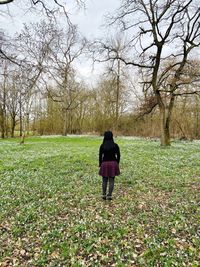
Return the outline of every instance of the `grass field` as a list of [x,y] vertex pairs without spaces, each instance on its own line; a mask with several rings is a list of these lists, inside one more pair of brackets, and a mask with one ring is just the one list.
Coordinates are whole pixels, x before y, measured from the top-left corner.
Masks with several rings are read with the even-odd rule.
[[113,201],[101,201],[101,179],[98,175],[98,148],[103,138],[91,137],[36,137],[27,139],[25,145],[19,145],[19,139],[0,140],[0,266],[95,266],[133,266],[190,266],[195,267],[200,265],[200,142],[173,142],[171,148],[167,149],[160,148],[159,142],[139,139],[117,138],[116,142],[120,145],[122,157],[120,166],[122,174],[116,178]]

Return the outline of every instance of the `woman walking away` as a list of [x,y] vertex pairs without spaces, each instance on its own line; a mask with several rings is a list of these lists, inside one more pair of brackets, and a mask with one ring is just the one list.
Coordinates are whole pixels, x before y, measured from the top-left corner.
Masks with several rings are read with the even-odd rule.
[[[102,197],[105,201],[105,199],[112,200],[112,194],[114,187],[114,182],[115,176],[121,175],[120,174],[119,166],[120,158],[120,151],[119,147],[115,142],[114,144],[113,135],[111,131],[106,131],[104,134],[104,138],[99,150],[99,165],[100,169],[99,171],[99,175],[102,176]],[[107,192],[107,185],[109,181],[108,195]]]

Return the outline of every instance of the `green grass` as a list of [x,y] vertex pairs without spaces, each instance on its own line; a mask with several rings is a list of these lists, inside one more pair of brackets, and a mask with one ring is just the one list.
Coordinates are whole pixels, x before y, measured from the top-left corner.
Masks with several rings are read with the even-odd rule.
[[198,267],[200,260],[200,142],[173,142],[170,149],[161,149],[159,142],[136,139],[117,138],[116,142],[120,145],[122,157],[120,166],[122,174],[116,180],[113,201],[101,201],[101,179],[98,175],[98,151],[102,138],[92,137],[33,137],[26,140],[25,145],[19,145],[19,139],[0,140],[0,266],[104,266],[161,266],[165,267],[178,266],[185,266]]

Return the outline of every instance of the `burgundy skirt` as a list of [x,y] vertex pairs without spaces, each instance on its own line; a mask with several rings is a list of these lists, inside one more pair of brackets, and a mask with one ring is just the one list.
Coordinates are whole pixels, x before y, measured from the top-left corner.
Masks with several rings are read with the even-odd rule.
[[105,161],[103,162],[102,163],[99,171],[99,175],[103,176],[104,177],[114,177],[120,175],[120,171],[118,163],[115,161]]

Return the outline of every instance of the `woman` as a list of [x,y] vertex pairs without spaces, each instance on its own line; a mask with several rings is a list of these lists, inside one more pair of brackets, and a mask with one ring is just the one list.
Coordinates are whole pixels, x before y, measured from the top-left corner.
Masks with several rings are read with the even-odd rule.
[[[102,197],[105,201],[105,199],[112,200],[112,194],[114,187],[114,180],[116,175],[117,177],[120,173],[119,167],[120,157],[120,151],[119,147],[115,142],[114,144],[113,135],[111,131],[106,131],[104,134],[104,138],[99,150],[99,165],[100,169],[98,174],[102,176],[102,193],[103,191]],[[109,181],[108,195],[107,192],[107,185]]]

